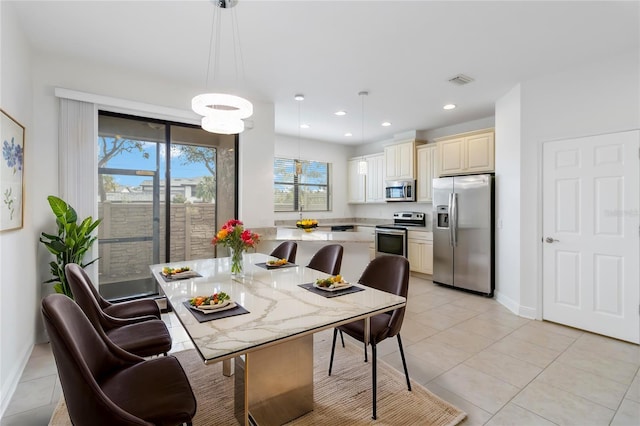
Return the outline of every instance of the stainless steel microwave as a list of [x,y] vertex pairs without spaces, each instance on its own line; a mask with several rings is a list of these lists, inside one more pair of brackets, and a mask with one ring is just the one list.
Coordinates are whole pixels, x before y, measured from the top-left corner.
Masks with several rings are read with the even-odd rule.
[[400,201],[416,201],[416,194],[415,190],[416,180],[401,180],[399,181],[385,181],[385,201],[391,202]]

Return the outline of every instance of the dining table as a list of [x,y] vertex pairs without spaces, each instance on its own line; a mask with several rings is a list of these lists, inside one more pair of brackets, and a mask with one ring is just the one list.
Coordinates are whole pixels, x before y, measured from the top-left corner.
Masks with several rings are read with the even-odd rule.
[[[151,265],[150,269],[167,301],[192,341],[204,364],[223,362],[227,375],[234,375],[234,414],[240,424],[281,425],[313,410],[313,334],[328,329],[357,320],[364,320],[365,330],[369,330],[369,317],[405,306],[406,298],[357,284],[358,277],[341,277],[349,284],[334,289],[315,286],[316,280],[329,278],[329,274],[297,264],[271,265],[267,262],[277,259],[263,253],[244,253],[242,273],[232,274],[230,257],[200,259]],[[189,302],[197,296],[210,296],[221,291],[229,295],[232,304],[219,309],[198,309]],[[167,268],[189,268],[186,274],[166,275]]]

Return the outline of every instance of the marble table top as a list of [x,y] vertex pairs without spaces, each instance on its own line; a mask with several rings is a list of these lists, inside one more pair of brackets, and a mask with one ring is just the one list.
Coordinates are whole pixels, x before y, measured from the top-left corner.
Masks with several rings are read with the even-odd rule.
[[[405,306],[406,298],[369,288],[363,291],[332,298],[326,298],[298,286],[329,275],[302,266],[268,270],[255,265],[273,258],[267,255],[246,253],[244,257],[244,278],[235,278],[230,275],[230,258],[206,259],[151,265],[150,269],[179,319],[206,363],[216,362],[284,341]],[[233,300],[247,309],[251,313],[199,323],[183,302],[195,296],[206,296],[221,291],[227,292]],[[160,276],[163,266],[177,267],[188,266],[203,277],[167,282]]]

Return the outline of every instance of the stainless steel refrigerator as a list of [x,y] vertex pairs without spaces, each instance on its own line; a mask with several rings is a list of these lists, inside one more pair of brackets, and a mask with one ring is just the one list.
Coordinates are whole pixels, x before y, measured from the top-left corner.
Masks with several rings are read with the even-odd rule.
[[433,180],[433,281],[440,284],[468,290],[492,297],[495,288],[494,279],[494,175],[484,174],[438,178]]

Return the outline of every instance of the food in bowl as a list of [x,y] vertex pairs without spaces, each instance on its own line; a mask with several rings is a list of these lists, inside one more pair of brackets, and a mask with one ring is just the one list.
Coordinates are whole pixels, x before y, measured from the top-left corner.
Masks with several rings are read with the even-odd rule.
[[284,265],[288,262],[287,259],[282,258],[282,259],[275,260],[271,260],[267,261],[267,265],[272,266],[280,266]]
[[202,305],[213,305],[222,304],[226,301],[230,299],[230,296],[224,292],[219,292],[209,296],[197,296],[189,300],[190,305],[198,307]]
[[330,288],[334,288],[342,286],[347,284],[343,279],[341,275],[339,273],[338,275],[326,278],[320,278],[316,280],[316,285],[319,287]]
[[163,267],[162,271],[162,275],[169,276],[180,273],[189,271],[192,269],[188,266],[184,266],[182,267],[178,267],[174,268],[168,267]]

